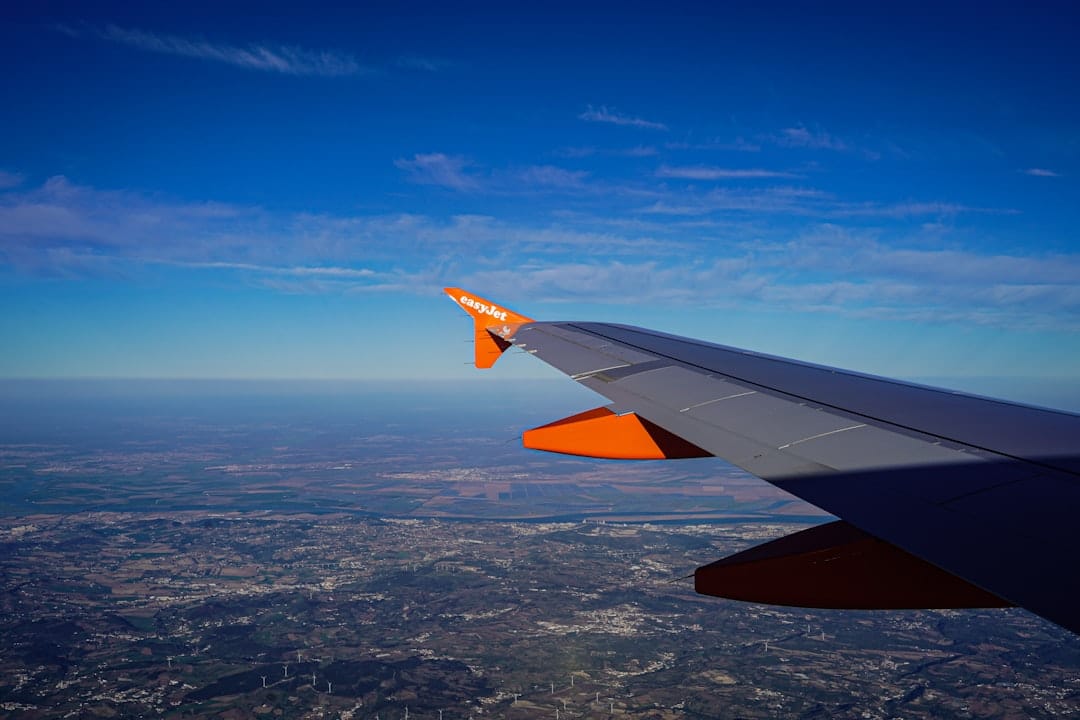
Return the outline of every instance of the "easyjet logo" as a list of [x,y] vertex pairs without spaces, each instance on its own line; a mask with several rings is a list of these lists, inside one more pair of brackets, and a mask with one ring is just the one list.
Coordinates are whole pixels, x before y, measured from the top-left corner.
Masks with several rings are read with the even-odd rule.
[[482,315],[488,315],[498,320],[505,321],[507,318],[507,311],[500,310],[498,307],[479,302],[465,295],[461,295],[459,302],[463,305],[472,308]]

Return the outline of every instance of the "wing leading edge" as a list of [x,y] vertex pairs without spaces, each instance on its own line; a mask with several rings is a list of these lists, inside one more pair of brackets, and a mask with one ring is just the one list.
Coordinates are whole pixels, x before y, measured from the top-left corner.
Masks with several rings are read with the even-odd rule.
[[535,322],[458,288],[446,292],[474,318],[478,367],[489,367],[507,347],[518,346],[612,401],[610,405],[524,433],[525,447],[598,457],[635,458],[720,457],[843,519],[760,546],[698,569],[695,578],[698,592],[747,600],[814,607],[877,608],[1022,606],[1076,633],[1080,633],[1080,578],[1073,570],[1080,541],[1071,528],[1080,509],[1080,416],[839,370],[627,326],[601,323]]

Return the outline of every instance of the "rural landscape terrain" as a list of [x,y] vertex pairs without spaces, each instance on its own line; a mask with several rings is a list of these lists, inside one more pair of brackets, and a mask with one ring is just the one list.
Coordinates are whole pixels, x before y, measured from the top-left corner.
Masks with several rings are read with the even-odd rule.
[[839,612],[760,606],[698,596],[687,577],[699,565],[829,517],[716,460],[612,464],[525,452],[513,440],[512,414],[543,421],[562,400],[524,394],[482,414],[451,422],[453,398],[429,392],[395,399],[364,388],[321,396],[200,388],[203,392],[103,398],[98,391],[8,400],[23,411],[19,424],[8,418],[0,453],[0,618],[0,710],[17,717],[440,718],[968,717],[973,718],[1069,717],[1080,708],[1080,641],[1025,611]]

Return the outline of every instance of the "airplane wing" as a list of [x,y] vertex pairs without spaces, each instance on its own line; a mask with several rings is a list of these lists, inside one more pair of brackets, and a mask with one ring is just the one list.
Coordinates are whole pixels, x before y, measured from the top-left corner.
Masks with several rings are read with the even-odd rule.
[[525,447],[584,456],[635,459],[717,456],[841,518],[764,544],[699,568],[694,575],[697,592],[749,601],[822,608],[936,608],[1021,606],[1080,635],[1080,574],[1075,572],[1080,540],[1072,525],[1080,516],[1080,416],[825,367],[624,325],[587,322],[537,322],[458,288],[445,289],[452,299],[474,318],[477,367],[489,367],[511,345],[536,356],[611,401],[609,405],[524,432]]

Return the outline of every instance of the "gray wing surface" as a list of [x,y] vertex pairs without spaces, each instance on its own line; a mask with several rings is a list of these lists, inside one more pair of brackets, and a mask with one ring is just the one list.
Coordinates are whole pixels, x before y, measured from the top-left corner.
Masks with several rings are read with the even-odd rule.
[[516,327],[509,341],[611,400],[615,412],[633,412],[669,432],[845,520],[853,526],[1005,600],[1028,609],[1076,633],[1080,633],[1080,576],[1075,572],[1080,541],[1073,525],[1080,514],[1080,416],[808,364],[637,328],[613,324],[530,322]]

